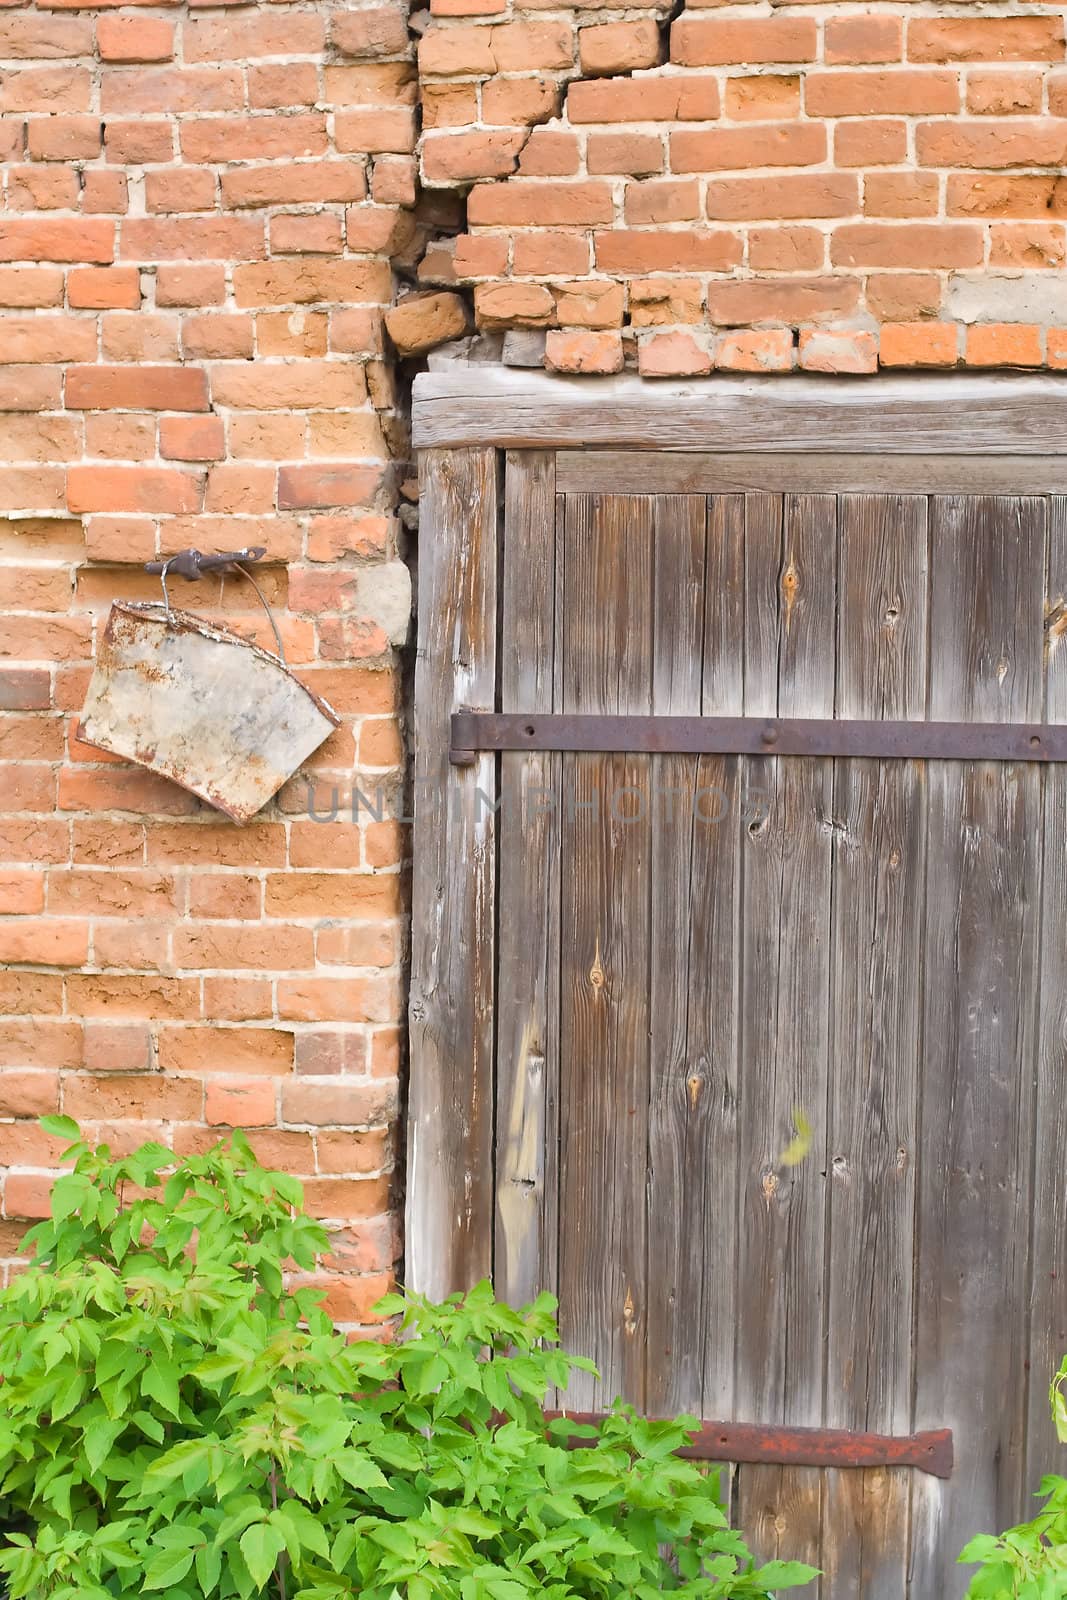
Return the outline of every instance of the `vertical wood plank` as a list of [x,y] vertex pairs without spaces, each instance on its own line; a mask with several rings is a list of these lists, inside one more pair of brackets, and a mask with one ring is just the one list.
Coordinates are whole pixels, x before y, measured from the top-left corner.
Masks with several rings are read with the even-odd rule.
[[491,1273],[493,1198],[493,1031],[495,880],[495,767],[490,754],[465,769],[449,764],[449,718],[454,708],[493,709],[495,699],[497,559],[497,471],[493,449],[424,450],[421,460],[419,635],[416,674],[414,849],[419,865],[413,884],[406,1232],[406,1282],[436,1299]]
[[[737,1413],[762,1421],[817,1426],[823,1411],[826,1154],[832,762],[805,760],[751,761],[752,775],[769,796],[769,812],[744,830],[742,1017],[739,1134],[740,1299],[737,1332]],[[836,581],[836,503],[832,496],[789,496],[780,503],[768,496],[750,496],[747,507],[745,713],[816,717],[833,715]],[[818,1469],[754,1467],[740,1473],[742,1523],[763,1557],[788,1555],[820,1565],[822,1474]],[[779,1159],[791,1138],[797,1109],[813,1128],[808,1159],[790,1168]]]
[[[498,967],[496,1224],[494,1274],[497,1293],[511,1304],[526,1304],[543,1289],[556,1290],[557,1174],[559,1051],[559,755],[551,752],[505,752],[501,758],[499,962]],[[501,710],[544,713],[554,708],[556,597],[554,452],[517,452],[506,455],[502,579]]]
[[[649,1235],[645,1399],[651,1413],[701,1412],[703,1404],[703,1330],[705,1326],[705,1231],[709,1223],[707,1184],[708,1137],[703,1094],[707,1065],[696,1036],[702,1028],[700,952],[696,949],[699,912],[692,879],[698,827],[694,814],[698,763],[691,758],[664,755],[651,761],[654,796],[651,850],[650,1085],[648,1152],[648,1221]],[[654,611],[653,714],[700,714],[705,582],[706,503],[703,497],[661,496],[654,502]]]
[[[643,1405],[646,1319],[646,1186],[649,1068],[648,1015],[650,820],[634,796],[649,792],[649,757],[625,755],[578,755],[564,758],[561,893],[561,995],[560,1208],[565,1222],[560,1239],[561,1324],[567,1345],[597,1362],[599,1383],[576,1373],[566,1396],[571,1408],[609,1407],[617,1395]],[[653,644],[653,510],[648,497],[567,496],[563,614],[563,710],[581,712],[649,712],[651,704]]]
[[[826,1425],[860,1431],[907,1433],[910,1427],[914,1296],[913,1273],[917,1124],[921,1054],[922,928],[924,912],[925,770],[921,763],[851,760],[835,763],[831,959],[831,1058]],[[836,715],[843,718],[922,720],[925,711],[927,614],[927,506],[921,497],[846,495],[839,499],[839,580]],[[910,1472],[875,1469],[827,1472],[821,1558],[828,1595],[860,1595],[865,1600],[900,1600],[906,1590]]]
[[[1067,872],[1064,867],[1067,832],[1067,769],[1054,764],[1045,771],[1040,1004],[1038,1020],[1038,1064],[1029,1347],[1029,1382],[1024,1504],[1027,1517],[1039,1506],[1033,1499],[1046,1472],[1063,1472],[1064,1448],[1057,1439],[1050,1412],[1048,1386],[1067,1350],[1067,1270],[1063,1256],[1067,1233],[1067,1094],[1063,1093],[1067,1077]],[[1049,499],[1049,542],[1045,613],[1046,656],[1045,720],[1060,724],[1067,722],[1067,499],[1059,495]]]
[[[911,1594],[956,1600],[968,1579],[955,1557],[974,1530],[1002,1528],[1016,1521],[1021,1509],[1026,1398],[1034,1051],[1034,1004],[1040,888],[1041,773],[1033,765],[941,762],[929,767],[927,942],[921,1140],[915,1426],[953,1428],[956,1466],[949,1486],[918,1478],[913,1487]],[[1046,514],[1040,499],[973,496],[931,499],[930,719],[1037,721],[1041,714]]]

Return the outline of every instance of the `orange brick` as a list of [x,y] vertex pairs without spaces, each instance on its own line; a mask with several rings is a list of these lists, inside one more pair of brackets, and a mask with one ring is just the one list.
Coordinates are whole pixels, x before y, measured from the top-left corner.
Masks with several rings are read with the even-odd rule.
[[223,422],[219,417],[199,418],[168,417],[161,419],[159,429],[159,454],[165,458],[187,461],[219,460],[225,452]]
[[63,272],[61,267],[9,266],[0,268],[0,306],[18,308],[33,309],[61,305],[63,297]]
[[802,62],[815,61],[818,41],[817,26],[813,19],[794,15],[746,19],[708,19],[690,14],[681,16],[673,25],[671,32],[671,60],[683,66]]
[[99,155],[102,147],[101,126],[99,119],[91,117],[63,117],[55,116],[42,121],[32,120],[27,124],[27,150],[32,159],[40,161],[68,161],[80,159],[93,159]]
[[155,62],[168,60],[173,56],[174,24],[163,19],[131,16],[101,16],[97,22],[97,47],[102,60],[110,62]]
[[808,272],[821,270],[825,266],[826,239],[818,229],[805,227],[762,227],[748,230],[748,265],[756,271],[793,272]]
[[394,1085],[371,1080],[354,1082],[335,1079],[318,1083],[304,1078],[286,1082],[282,1088],[282,1118],[285,1123],[319,1126],[370,1127],[387,1125],[395,1119],[397,1112],[396,1090]]
[[877,15],[831,16],[825,24],[825,60],[829,65],[842,64],[881,63],[900,61],[902,52],[903,24],[899,17]]
[[128,1118],[150,1108],[152,1115],[166,1121],[200,1119],[203,1096],[201,1084],[196,1080],[168,1078],[155,1072],[143,1077],[134,1074],[109,1077],[69,1076],[64,1084],[64,1110],[76,1119],[106,1117]]
[[1059,166],[1067,145],[1067,122],[1050,117],[1042,119],[1011,119],[1004,122],[944,122],[920,123],[916,131],[916,144],[919,161],[924,166],[998,168],[1014,166]]
[[67,488],[68,505],[73,512],[125,512],[184,513],[199,511],[203,497],[203,480],[197,476],[175,470],[150,467],[110,467],[90,465],[73,467],[68,471]]
[[383,979],[358,977],[320,978],[313,977],[287,978],[278,979],[278,1016],[286,1020],[315,1023],[327,1016],[337,1022],[388,1021],[395,1013],[396,997],[392,986]]
[[860,374],[874,372],[877,367],[877,339],[873,334],[864,332],[845,333],[828,330],[808,329],[800,331],[799,362],[802,369],[815,372]]
[[1036,326],[1021,324],[973,325],[966,330],[965,358],[969,366],[1012,366],[1027,367],[1040,366],[1042,362],[1042,330]]
[[670,159],[672,170],[677,173],[704,172],[727,169],[740,170],[751,167],[792,167],[818,164],[826,159],[826,129],[821,123],[799,123],[765,124],[734,129],[682,130],[673,132],[670,137]]
[[654,18],[649,17],[630,21],[581,27],[578,36],[581,73],[587,77],[619,74],[655,66],[660,58],[660,31]]
[[872,118],[864,121],[848,122],[837,125],[834,132],[834,160],[839,167],[860,167],[901,163],[907,159],[907,127],[904,122]]
[[56,1112],[59,1104],[59,1076],[55,1070],[13,1070],[6,1068],[0,1074],[0,1112],[6,1116],[36,1117]]
[[153,1043],[150,1027],[144,1023],[114,1023],[92,1018],[84,1025],[83,1064],[87,1070],[99,1072],[123,1072],[144,1073],[152,1067]]
[[566,177],[578,174],[580,163],[580,148],[576,136],[570,133],[535,127],[521,152],[517,170],[520,176]]
[[610,273],[637,273],[701,271],[722,272],[740,264],[743,246],[737,235],[721,230],[696,231],[655,229],[646,232],[636,231],[599,232],[593,236],[598,269]]
[[516,274],[533,276],[559,274],[571,276],[584,274],[589,271],[591,254],[589,242],[585,237],[548,231],[516,235],[514,243],[514,270]]
[[1062,17],[976,17],[972,18],[912,18],[908,28],[908,57],[915,61],[970,61],[974,60],[1013,61],[1029,60],[1064,61],[1064,30]]
[[506,176],[514,172],[518,155],[526,140],[526,133],[520,130],[502,129],[492,131],[469,133],[430,133],[423,142],[422,163],[424,176],[432,182],[453,182],[476,178],[497,178]]
[[1062,267],[1067,257],[1065,245],[1065,229],[1063,224],[994,224],[990,231],[991,239],[989,260],[991,266],[1030,269]]
[[946,197],[946,211],[949,216],[1044,218],[1067,213],[1067,201],[1060,200],[1060,180],[1051,174],[1031,175],[1013,175],[950,173],[947,180]]
[[553,297],[546,288],[535,284],[503,283],[477,286],[475,292],[475,313],[478,324],[485,327],[504,326],[543,326],[552,320],[555,309]]
[[204,1117],[208,1125],[237,1127],[270,1126],[276,1119],[276,1088],[273,1080],[241,1079],[233,1081],[214,1078],[205,1086]]
[[800,77],[795,75],[753,75],[731,78],[727,81],[725,96],[725,113],[731,120],[752,121],[775,121],[799,116],[800,107]]
[[42,912],[44,907],[44,874],[0,868],[0,915],[26,915]]
[[793,369],[796,358],[793,337],[790,331],[783,329],[758,332],[737,332],[724,335],[717,346],[715,364],[719,370],[755,372],[787,372]]
[[576,81],[570,85],[567,98],[568,117],[572,124],[597,123],[623,123],[661,121],[705,121],[719,116],[720,100],[718,81],[712,76],[677,75],[659,78]]
[[960,223],[902,223],[898,224],[854,223],[835,228],[831,241],[831,261],[838,266],[926,268],[956,268],[981,265],[983,257],[983,238],[980,228]]
[[937,215],[939,207],[939,180],[937,174],[908,172],[867,173],[864,182],[863,211],[869,216],[908,218]]
[[19,219],[15,220],[0,220],[0,261],[30,260],[35,261],[86,262],[110,263],[114,258],[115,224],[106,220],[84,219]]
[[1043,75],[1040,71],[1029,72],[993,69],[976,69],[967,74],[966,105],[970,113],[982,115],[1016,115],[1041,111]]
[[711,342],[706,333],[675,331],[642,336],[639,346],[639,370],[643,377],[669,377],[707,374],[712,368]]
[[139,309],[141,302],[140,275],[135,267],[94,268],[82,267],[70,269],[67,280],[68,304],[75,309]]
[[[539,75],[519,78],[500,78],[487,81],[482,88],[482,121],[489,124],[517,125],[526,127],[536,122],[541,122],[558,114],[560,102],[560,86],[554,79]],[[442,86],[442,91],[457,95],[460,86]],[[475,111],[463,121],[474,122],[479,120]]]
[[581,181],[570,183],[520,179],[513,179],[504,184],[475,186],[468,199],[468,221],[472,225],[532,226],[586,225],[611,222],[613,214],[612,194],[609,184],[596,181]]
[[667,179],[628,184],[625,189],[624,213],[627,224],[643,226],[695,220],[699,213],[700,198],[699,185],[696,179]]
[[664,164],[664,149],[662,141],[655,135],[619,133],[590,133],[587,143],[587,167],[590,174],[616,173],[643,176],[661,172]]
[[1067,367],[1067,328],[1050,328],[1047,333],[1046,342],[1046,361],[1050,369],[1061,370]]
[[951,367],[956,365],[958,358],[959,330],[956,324],[925,322],[885,322],[880,331],[879,359],[883,366],[906,367]]
[[58,967],[75,967],[84,964],[88,957],[88,923],[78,920],[49,917],[27,922],[0,923],[0,961],[13,964],[31,964]]
[[551,330],[546,337],[545,365],[549,370],[564,373],[592,373],[607,374],[621,371],[623,363],[622,339],[618,333],[609,331],[600,332],[564,330]]
[[859,306],[860,283],[842,276],[825,278],[799,278],[789,281],[709,283],[707,296],[708,318],[714,324],[722,326],[739,326],[781,323],[795,325],[851,316]]
[[859,190],[857,178],[849,174],[788,174],[770,183],[761,178],[716,179],[707,183],[706,210],[709,218],[721,221],[741,221],[757,219],[803,219],[853,215],[859,209]]
[[960,110],[961,94],[958,74],[950,71],[897,69],[884,71],[842,71],[809,73],[805,89],[805,104],[808,114],[814,116],[879,116],[887,114],[951,113]]
[[613,328],[621,326],[624,317],[625,299],[622,285],[605,280],[587,279],[557,284],[553,290],[556,301],[556,317],[562,327]]

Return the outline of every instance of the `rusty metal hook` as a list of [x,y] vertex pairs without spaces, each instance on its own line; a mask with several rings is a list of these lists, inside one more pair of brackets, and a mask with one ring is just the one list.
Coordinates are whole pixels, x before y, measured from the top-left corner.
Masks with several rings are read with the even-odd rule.
[[238,571],[251,583],[269,620],[277,646],[278,658],[283,665],[287,665],[283,641],[271,607],[259,584],[249,570],[247,563],[259,562],[266,553],[266,547],[250,547],[237,551],[205,554],[194,548],[184,549],[161,561],[145,563],[145,572],[160,577],[165,609],[169,613],[171,609],[167,578],[171,570],[188,581],[195,581],[210,572]]

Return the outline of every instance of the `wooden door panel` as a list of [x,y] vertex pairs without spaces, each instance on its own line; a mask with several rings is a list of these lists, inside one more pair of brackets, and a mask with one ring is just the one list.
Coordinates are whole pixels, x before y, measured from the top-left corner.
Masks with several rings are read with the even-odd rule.
[[[972,1532],[1016,1519],[1052,1452],[1043,1399],[1067,1324],[1057,1277],[1067,1205],[1058,1083],[1067,1062],[1064,849],[1067,784],[1057,767],[974,763],[526,753],[501,757],[496,1256],[498,1289],[517,1299],[548,1286],[559,1293],[565,1342],[597,1361],[602,1378],[572,1383],[568,1406],[595,1410],[620,1395],[654,1412],[893,1433],[951,1426],[958,1465],[948,1484],[909,1470],[740,1467],[734,1477],[735,1510],[760,1556],[800,1556],[823,1568],[822,1600],[955,1600],[967,1585],[955,1555]],[[561,493],[550,451],[508,457],[505,503],[500,708],[515,711],[1008,721],[1067,720],[1065,501],[968,495],[786,493]],[[795,1165],[782,1160],[800,1112],[811,1146]],[[1030,1238],[1035,1182],[1051,1197]]]
[[[823,1412],[827,1080],[832,764],[827,760],[750,761],[754,787],[767,791],[766,813],[742,834],[742,964],[740,994],[738,1309],[736,1415],[800,1426],[818,1426]],[[833,716],[836,570],[835,501],[831,496],[752,496],[746,527],[744,693],[745,715]],[[740,1473],[740,1514],[760,1555],[770,1559],[790,1550],[818,1565],[824,1475],[814,1469],[752,1466]],[[811,1157],[789,1168],[780,1161],[799,1115],[811,1126]]]
[[[831,937],[827,1372],[826,1421],[832,1426],[892,1434],[911,1429],[915,1210],[921,1034],[917,997],[921,991],[925,876],[925,773],[917,762],[838,761],[833,800],[833,904]],[[840,497],[836,715],[849,718],[921,719],[925,712],[927,619],[927,505],[926,498],[848,495]],[[868,1469],[827,1474],[821,1557],[829,1593],[895,1600],[906,1591],[910,1474]]]
[[[1005,1527],[1021,1516],[1026,1398],[1037,944],[1040,909],[1042,773],[1038,767],[1004,763],[930,764],[918,1260],[918,1311],[915,1353],[917,1427],[933,1415],[954,1429],[957,1463],[950,1489],[924,1483],[913,1504],[912,1584],[917,1594],[958,1594],[963,1586],[954,1557],[973,1529]],[[930,718],[1037,721],[1042,712],[1046,507],[1042,499],[938,498],[931,499],[931,649],[928,701]]]
[[[559,1289],[564,1340],[597,1362],[600,1381],[576,1374],[566,1400],[576,1410],[610,1404],[616,1395],[644,1404],[647,1215],[645,1202],[649,1103],[649,897],[650,819],[634,813],[633,795],[647,792],[649,756],[581,755],[564,758],[561,871],[561,1044]],[[576,496],[568,500],[564,521],[562,615],[562,710],[615,713],[650,711],[654,654],[653,557],[654,503],[646,497]]]

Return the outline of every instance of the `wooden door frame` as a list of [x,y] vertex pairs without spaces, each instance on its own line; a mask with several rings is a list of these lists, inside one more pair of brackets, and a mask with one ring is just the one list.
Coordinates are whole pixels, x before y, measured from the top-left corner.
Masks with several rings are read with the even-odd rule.
[[491,1274],[494,1224],[494,1032],[497,778],[495,756],[484,751],[467,767],[449,763],[449,720],[452,709],[496,710],[499,524],[503,505],[502,451],[539,452],[541,493],[555,492],[543,469],[555,450],[567,452],[559,486],[651,493],[669,486],[643,470],[630,486],[619,478],[626,463],[611,452],[660,452],[675,493],[681,476],[692,493],[742,488],[998,493],[1067,493],[1067,379],[1050,376],[913,376],[870,379],[726,378],[659,384],[632,377],[570,380],[487,366],[458,367],[416,378],[412,410],[413,444],[420,453],[419,621],[415,689],[414,879],[407,1133],[406,1282],[417,1291],[439,1298]]

